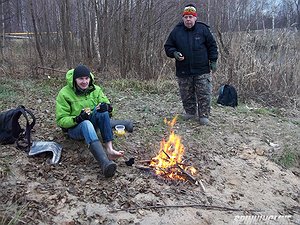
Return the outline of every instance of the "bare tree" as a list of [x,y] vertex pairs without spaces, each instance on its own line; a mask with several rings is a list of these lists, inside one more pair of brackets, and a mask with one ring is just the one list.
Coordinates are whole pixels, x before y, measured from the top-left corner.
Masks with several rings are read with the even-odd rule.
[[[35,46],[41,63],[54,65],[55,61],[62,66],[72,67],[76,63],[83,62],[94,66],[101,71],[111,71],[124,77],[138,77],[142,79],[156,77],[160,73],[157,69],[161,64],[165,64],[166,60],[163,50],[163,44],[169,31],[181,20],[181,13],[186,1],[182,0],[175,1],[169,0],[162,1],[154,0],[90,0],[86,1],[72,0],[42,0],[38,1],[28,0],[0,0],[10,2],[3,10],[8,10],[13,17],[13,21],[20,21],[16,23],[3,22],[6,30],[18,28],[35,33]],[[285,0],[295,5],[287,10],[283,11],[283,4],[272,11],[269,0],[204,0],[200,2],[194,1],[198,9],[198,19],[209,24],[215,34],[217,29],[221,34],[225,32],[257,29],[274,28],[280,23],[279,19],[283,20],[288,17],[291,22],[299,20],[299,0]],[[230,43],[230,39],[223,40],[224,53],[229,51],[226,43]],[[33,11],[27,1],[33,4]],[[50,53],[55,53],[53,59]],[[278,12],[282,12],[280,18]],[[30,21],[27,15],[31,16]]]
[[69,0],[59,0],[58,2],[60,9],[60,20],[61,24],[62,40],[65,52],[66,59],[67,63],[67,66],[70,67],[72,66],[71,58],[70,41],[71,34],[70,23],[70,13],[69,6],[70,8]]
[[294,2],[296,6],[297,20],[297,29],[300,30],[300,0],[294,0]]
[[1,49],[1,64],[3,64],[4,55],[3,48],[4,50],[5,40],[5,24],[4,19],[5,21],[4,14],[4,4],[1,0],[1,20],[2,30],[1,34],[2,32],[1,47],[0,45]]
[[30,0],[30,9],[32,22],[34,33],[36,48],[36,49],[38,53],[41,65],[44,66],[44,60],[41,45],[40,35],[39,35],[37,27],[36,16],[34,9],[33,2],[33,0]]

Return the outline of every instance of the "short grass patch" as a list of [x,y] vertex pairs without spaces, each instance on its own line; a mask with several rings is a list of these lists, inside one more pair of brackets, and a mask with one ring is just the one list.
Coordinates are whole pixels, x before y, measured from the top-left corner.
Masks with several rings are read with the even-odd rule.
[[278,163],[286,168],[289,168],[296,165],[298,163],[299,165],[300,161],[300,155],[297,155],[294,151],[288,150],[284,152],[283,153],[280,157],[279,156]]

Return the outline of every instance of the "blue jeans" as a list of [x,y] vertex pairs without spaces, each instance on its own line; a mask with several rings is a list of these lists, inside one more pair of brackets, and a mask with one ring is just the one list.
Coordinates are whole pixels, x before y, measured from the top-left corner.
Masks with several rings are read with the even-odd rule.
[[72,128],[68,129],[68,134],[70,138],[78,140],[83,140],[83,138],[88,145],[93,142],[99,140],[98,136],[97,135],[97,130],[99,129],[101,134],[102,140],[105,144],[106,143],[113,140],[113,134],[110,122],[109,112],[98,112],[94,109],[91,115],[90,120],[85,120],[83,121],[79,124]]

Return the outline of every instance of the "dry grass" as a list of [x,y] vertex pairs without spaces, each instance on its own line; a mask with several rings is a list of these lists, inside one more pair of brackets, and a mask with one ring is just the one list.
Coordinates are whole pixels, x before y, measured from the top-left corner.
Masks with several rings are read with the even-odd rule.
[[[236,87],[239,95],[240,101],[247,102],[253,100],[265,106],[269,106],[284,107],[292,109],[298,109],[300,102],[300,93],[299,89],[300,79],[300,46],[299,48],[300,38],[299,33],[288,30],[279,30],[273,31],[268,30],[264,31],[254,31],[234,33],[224,33],[216,35],[219,47],[220,57],[218,62],[219,68],[217,72],[214,76],[214,86],[216,92],[220,84],[231,83]],[[59,78],[64,78],[64,73],[58,73],[54,71],[36,69],[39,64],[33,45],[29,40],[18,40],[16,41],[7,42],[4,51],[4,59],[0,67],[5,77],[16,77],[31,76],[37,78],[49,75]],[[143,74],[137,74],[138,69],[131,61],[126,61],[130,66],[130,71],[125,77],[121,77],[119,68],[114,63],[107,68],[103,68],[96,62],[92,62],[88,65],[97,73],[101,75],[102,80],[127,79],[139,80],[142,82],[153,80],[158,84],[165,80],[174,81],[174,63],[172,59],[167,58],[164,54],[160,44],[157,44],[153,52],[160,53],[156,57],[155,65],[149,63],[149,67],[154,68],[143,72]],[[67,71],[67,68],[63,53],[59,53],[60,50],[54,49],[45,52],[45,66]],[[80,62],[85,62],[82,58]]]
[[300,93],[299,89],[300,77],[300,67],[299,63],[300,57],[300,48],[298,44],[300,40],[298,33],[293,32],[286,30],[280,30],[276,31],[263,31],[223,34],[219,34],[219,43],[221,56],[219,62],[220,68],[216,77],[217,83],[232,83],[237,87],[240,97],[246,101],[252,99],[269,106],[286,106],[292,108],[299,108],[300,100]]

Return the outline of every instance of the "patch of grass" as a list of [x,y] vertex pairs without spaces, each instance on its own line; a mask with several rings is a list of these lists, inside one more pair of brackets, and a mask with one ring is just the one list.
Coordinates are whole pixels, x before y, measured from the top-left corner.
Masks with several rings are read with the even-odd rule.
[[66,85],[64,79],[60,80],[61,79],[51,78],[43,78],[45,79],[35,80],[34,86],[30,80],[25,80],[23,83],[25,90],[29,88],[31,89],[31,95],[33,95],[37,97],[35,98],[45,97],[56,96],[61,88]]
[[238,113],[242,113],[245,114],[250,113],[250,111],[249,107],[248,107],[245,105],[238,105],[240,106],[236,107]]
[[286,151],[282,154],[278,160],[278,163],[286,168],[289,168],[295,165],[297,161],[297,158],[299,161],[299,156],[297,156],[297,154],[295,152],[291,151],[287,150],[289,151]]
[[41,85],[36,86],[34,90],[33,89],[33,94],[37,96],[37,98],[42,97],[47,97],[52,96],[58,94],[58,91],[57,91],[52,88],[56,86],[53,86],[49,83],[44,82],[46,83],[41,83]]
[[19,98],[20,94],[23,92],[19,91],[19,86],[17,81],[7,80],[2,80],[1,78],[0,87],[0,99],[4,101],[4,103],[7,102],[12,102]]
[[269,115],[276,116],[280,115],[280,110],[276,108],[255,108],[257,109],[253,109],[253,112],[257,114],[265,115]]
[[6,88],[2,85],[0,83],[0,97],[1,99],[5,99],[7,101],[12,101],[18,97],[18,94],[12,90]]
[[26,209],[27,205],[24,206],[20,209],[16,203],[14,204],[13,204],[7,208],[6,209],[4,213],[5,214],[0,214],[0,224],[12,225],[21,224],[25,224],[21,219],[25,211],[25,207]]
[[35,80],[34,82],[30,79],[25,79],[23,80],[19,79],[13,80],[15,81],[2,79],[0,77],[0,102],[3,109],[8,107],[15,106],[21,104],[26,104],[26,99],[31,99],[48,98],[52,98],[52,96],[56,96],[58,92],[60,87],[58,86],[59,82],[53,79],[39,80]]
[[176,81],[172,80],[155,80],[143,81],[126,79],[119,79],[121,80],[117,80],[111,81],[110,80],[109,85],[115,89],[120,90],[132,90],[135,92],[145,92],[153,94],[159,94],[169,92],[174,90],[177,91]]
[[251,113],[262,115],[280,116],[281,116],[281,113],[279,108],[275,108],[257,107],[253,107],[246,105],[241,105],[237,107],[236,106],[237,112],[242,113],[248,114]]

